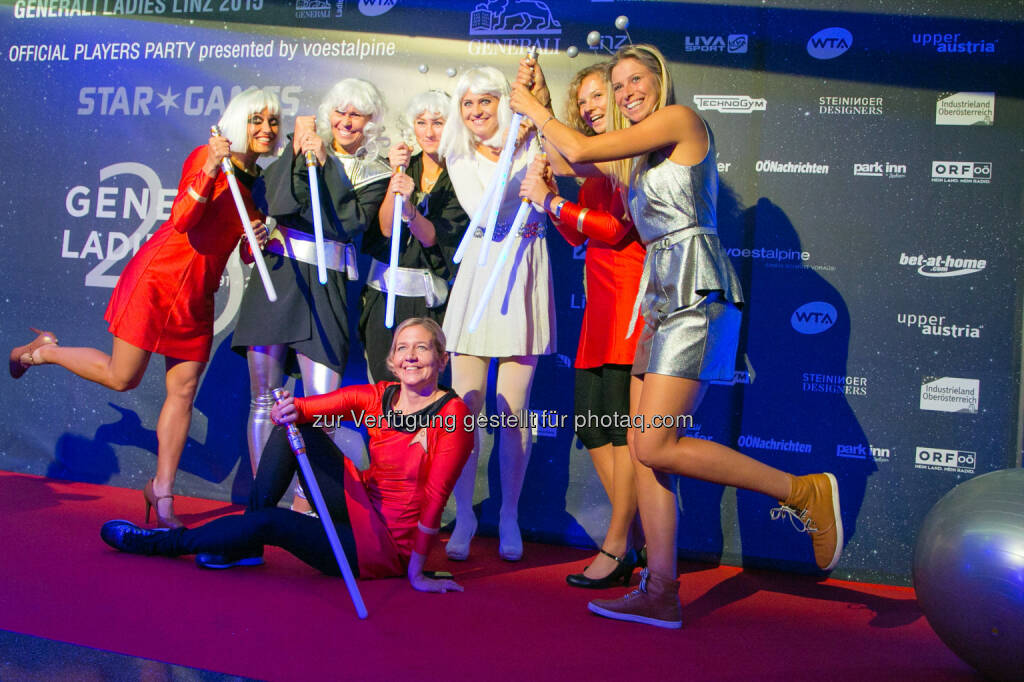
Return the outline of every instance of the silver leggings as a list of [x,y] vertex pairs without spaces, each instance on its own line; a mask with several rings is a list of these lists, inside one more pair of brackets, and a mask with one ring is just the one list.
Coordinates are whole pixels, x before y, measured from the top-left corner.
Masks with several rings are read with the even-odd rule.
[[[284,368],[288,347],[283,344],[268,346],[256,346],[248,348],[247,355],[250,378],[250,413],[247,428],[249,455],[253,473],[257,472],[262,451],[274,428],[270,413],[274,404],[273,389],[282,386],[284,381]],[[297,354],[305,395],[320,395],[336,390],[341,385],[341,376],[329,367],[315,362],[301,354]],[[365,445],[358,433],[350,429],[340,428],[329,434],[341,451],[358,463],[367,461]],[[301,490],[296,492],[302,497]]]

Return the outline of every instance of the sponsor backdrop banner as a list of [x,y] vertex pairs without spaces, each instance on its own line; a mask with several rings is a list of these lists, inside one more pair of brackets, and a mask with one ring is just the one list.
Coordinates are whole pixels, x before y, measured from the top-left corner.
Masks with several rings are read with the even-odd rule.
[[[453,87],[452,76],[476,64],[495,65],[511,77],[526,48],[538,44],[560,116],[572,73],[629,41],[655,43],[669,56],[678,101],[696,109],[715,131],[721,180],[720,232],[749,298],[734,383],[712,387],[686,433],[718,441],[797,474],[829,469],[839,476],[849,543],[836,576],[906,583],[917,526],[938,497],[966,478],[1020,463],[1022,100],[1022,27],[1017,0],[971,3],[969,17],[961,2],[920,3],[851,1],[838,13],[819,0],[774,9],[758,3],[621,2],[613,0],[450,1],[370,0],[10,0],[0,3],[0,92],[8,141],[3,152],[0,268],[6,275],[0,348],[25,343],[29,325],[55,330],[64,344],[110,347],[103,316],[110,291],[129,256],[167,218],[183,160],[206,136],[232,94],[250,85],[273,86],[282,98],[285,131],[296,115],[313,113],[325,90],[343,76],[369,79],[385,93],[392,139],[398,139],[395,116],[418,90]],[[156,423],[163,396],[162,361],[156,360],[138,390],[117,394],[50,368],[35,369],[4,390],[0,466],[7,470],[140,488],[156,467]],[[530,406],[537,415],[533,452],[521,505],[521,521],[528,539],[598,545],[608,519],[608,501],[572,428],[572,366],[584,299],[582,254],[549,232],[558,310],[559,353],[541,359]],[[248,269],[233,258],[217,295],[216,346],[201,386],[176,488],[179,493],[242,501],[251,480],[243,430],[250,401],[245,360],[230,350],[230,337]],[[680,552],[684,556],[805,571],[813,564],[808,542],[768,516],[769,498],[680,479]],[[487,433],[477,492],[484,530],[494,530],[498,503],[497,466]],[[366,381],[362,349],[354,343],[344,382]],[[628,32],[614,28],[617,15],[629,16]],[[349,300],[357,303],[360,285],[352,283]]]

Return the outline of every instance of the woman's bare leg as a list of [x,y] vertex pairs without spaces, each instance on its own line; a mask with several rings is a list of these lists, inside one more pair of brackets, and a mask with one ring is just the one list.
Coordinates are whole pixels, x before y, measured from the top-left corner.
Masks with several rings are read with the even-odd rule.
[[193,406],[201,374],[206,364],[202,362],[166,358],[166,371],[165,375],[166,397],[157,422],[158,451],[156,476],[153,481],[153,492],[159,499],[156,506],[159,519],[168,519],[174,517],[172,500],[168,496],[172,494],[176,475],[191,423]]
[[81,377],[117,391],[127,391],[135,388],[140,382],[150,359],[151,352],[137,347],[114,336],[110,355],[96,348],[84,347],[66,347],[55,345],[46,345],[36,349],[33,355],[33,364],[56,364]]

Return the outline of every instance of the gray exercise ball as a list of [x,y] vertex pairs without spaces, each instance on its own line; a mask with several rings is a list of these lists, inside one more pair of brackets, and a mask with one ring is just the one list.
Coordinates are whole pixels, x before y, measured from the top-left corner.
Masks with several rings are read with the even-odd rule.
[[1024,680],[1024,468],[991,472],[964,482],[945,495],[928,513],[918,536],[913,560],[913,580],[920,608],[939,637],[954,653],[983,674],[998,680]]

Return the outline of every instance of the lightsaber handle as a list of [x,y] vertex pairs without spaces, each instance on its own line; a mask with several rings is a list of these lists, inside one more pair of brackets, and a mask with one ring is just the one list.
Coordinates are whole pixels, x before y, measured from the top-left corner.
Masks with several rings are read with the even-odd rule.
[[[269,274],[261,249],[250,224],[249,217],[235,175],[234,167],[227,157],[221,160],[221,167],[226,176],[233,199],[247,240],[254,258],[254,262],[264,285],[268,299],[272,302],[277,301],[277,294]],[[215,136],[221,136],[219,126],[211,126],[211,134]]]
[[531,202],[527,199],[523,199],[509,233],[505,238],[500,252],[469,324],[469,333],[475,332],[481,321],[489,300],[493,294],[496,284],[505,263],[508,259],[513,245],[519,242],[519,233],[520,229],[526,221],[532,209]]
[[[388,273],[385,318],[385,324],[388,329],[394,327],[395,301],[396,297],[395,290],[397,286],[397,272],[400,252],[402,215],[404,203],[404,196],[400,193],[396,192],[394,197],[392,229],[391,234],[389,268]],[[398,173],[405,173],[405,166],[398,166]]]
[[307,168],[310,190],[310,196],[313,219],[314,234],[317,265],[318,281],[324,286],[327,282],[327,274],[321,205],[317,171],[318,161],[314,151],[306,151],[305,160]]
[[[357,614],[360,619],[366,619],[368,614],[357,584],[342,547],[327,507],[309,462],[302,436],[295,424],[287,424],[287,437],[292,450],[295,455],[306,485],[306,491],[311,496],[316,510],[320,518],[335,558],[345,582]],[[275,388],[273,392],[276,402],[280,403],[284,392],[282,388]]]

